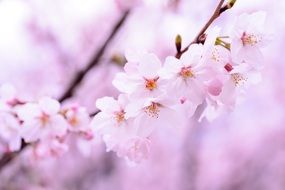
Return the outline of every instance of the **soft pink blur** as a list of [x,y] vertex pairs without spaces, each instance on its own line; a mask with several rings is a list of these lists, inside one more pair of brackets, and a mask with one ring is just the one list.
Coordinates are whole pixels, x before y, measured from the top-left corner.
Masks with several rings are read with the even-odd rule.
[[[89,142],[71,136],[69,140],[70,147],[68,151],[56,157],[38,156],[31,157],[33,149],[28,149],[10,164],[0,175],[0,190],[12,189],[27,190],[86,190],[92,189],[153,190],[197,190],[283,190],[285,185],[285,62],[283,57],[285,45],[285,19],[284,15],[285,1],[248,0],[237,0],[236,5],[212,24],[222,27],[225,34],[229,30],[236,16],[244,12],[250,13],[254,11],[263,10],[268,13],[266,29],[274,36],[264,51],[264,68],[262,72],[262,82],[250,89],[242,101],[233,112],[222,115],[212,122],[202,121],[189,121],[186,127],[161,130],[153,136],[150,156],[147,160],[136,166],[130,166],[122,159],[117,158],[115,153],[105,153],[105,147],[99,139]],[[218,1],[207,0],[203,1],[187,0],[143,0],[139,1],[125,0],[49,0],[1,0],[0,5],[0,84],[11,83],[19,90],[19,94],[31,100],[45,95],[57,98],[62,94],[74,73],[85,66],[102,43],[113,25],[124,9],[131,7],[131,15],[110,46],[99,64],[88,74],[70,102],[74,102],[86,107],[91,114],[95,109],[95,100],[106,95],[116,97],[118,93],[111,83],[116,73],[123,69],[120,65],[111,61],[114,55],[122,56],[128,48],[144,49],[156,53],[162,61],[166,56],[175,54],[174,38],[178,33],[183,37],[183,44],[188,44],[210,16]]]

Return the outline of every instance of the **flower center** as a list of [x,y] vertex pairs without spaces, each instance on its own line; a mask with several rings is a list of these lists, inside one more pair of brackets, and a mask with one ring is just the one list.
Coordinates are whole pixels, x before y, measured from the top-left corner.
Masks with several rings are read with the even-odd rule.
[[115,112],[115,118],[118,123],[120,123],[124,121],[125,119],[125,113],[122,109],[121,111]]
[[217,49],[218,48],[214,48],[212,52],[212,57],[210,58],[216,62],[220,62],[221,58],[221,57]]
[[75,116],[73,116],[68,120],[71,126],[77,126],[79,123],[78,118]]
[[244,84],[247,80],[248,79],[241,74],[239,73],[234,73],[230,75],[232,76],[231,77],[233,81],[235,84],[235,86],[238,86]]
[[159,116],[160,108],[159,110],[160,104],[158,103],[152,102],[151,105],[148,106],[144,108],[145,113],[146,113],[151,117],[153,117],[158,118]]
[[259,37],[253,34],[248,34],[245,32],[243,32],[241,39],[244,47],[246,45],[250,45],[252,46],[258,43],[260,40],[261,39],[257,38]]
[[181,69],[180,73],[179,73],[182,78],[185,79],[189,78],[193,78],[194,76],[193,72],[191,71],[191,67],[189,66],[187,67],[185,67],[181,68]]
[[48,115],[44,113],[42,113],[42,114],[39,118],[42,125],[43,126],[47,125],[49,121],[49,115]]
[[157,82],[159,78],[160,77],[157,77],[153,79],[145,79],[145,87],[149,90],[151,91],[157,88]]

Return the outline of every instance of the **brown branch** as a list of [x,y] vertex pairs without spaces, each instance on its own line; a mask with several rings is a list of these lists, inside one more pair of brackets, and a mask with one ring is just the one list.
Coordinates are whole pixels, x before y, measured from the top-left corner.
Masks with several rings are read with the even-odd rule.
[[[97,52],[92,59],[88,65],[82,70],[77,73],[76,74],[72,81],[67,89],[59,99],[60,103],[67,99],[71,97],[73,95],[74,91],[77,87],[82,81],[84,77],[92,68],[98,64],[106,49],[119,30],[126,20],[130,12],[131,11],[127,10],[122,15],[113,27],[111,32],[102,46]],[[22,146],[20,150],[16,152],[13,152],[5,153],[0,160],[0,171],[16,157],[28,146],[30,145],[30,143],[26,143],[22,140]],[[93,116],[97,114],[97,112],[91,114],[91,116]]]
[[25,143],[22,139],[22,144],[20,150],[15,152],[13,152],[5,153],[0,160],[0,171],[10,162],[21,152],[30,144]]
[[126,11],[125,11],[121,17],[115,25],[112,30],[112,31],[106,40],[103,45],[94,56],[90,63],[88,64],[86,68],[78,72],[75,76],[67,89],[59,99],[60,103],[61,102],[69,98],[73,95],[74,91],[76,88],[82,81],[87,72],[89,72],[94,66],[98,64],[106,49],[109,44],[121,27],[125,21],[128,16],[130,11],[128,10]]
[[235,1],[236,0],[231,0],[230,2],[223,6],[225,0],[220,0],[220,1],[211,17],[210,18],[202,28],[191,43],[183,49],[182,50],[177,52],[176,57],[177,58],[179,59],[182,55],[184,53],[188,50],[191,45],[197,43],[201,43],[205,38],[205,32],[208,28],[213,22],[216,18],[217,18],[224,12],[229,9],[234,5]]

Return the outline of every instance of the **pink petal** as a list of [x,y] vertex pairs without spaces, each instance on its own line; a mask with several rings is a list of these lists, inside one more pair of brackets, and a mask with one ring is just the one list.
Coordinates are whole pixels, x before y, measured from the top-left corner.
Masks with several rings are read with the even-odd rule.
[[158,76],[158,72],[161,67],[161,63],[159,59],[153,54],[146,54],[141,58],[140,63],[138,69],[140,75],[146,78],[151,79]]
[[102,97],[104,98],[97,99],[96,103],[96,107],[100,110],[104,112],[111,113],[113,113],[115,111],[120,111],[120,106],[116,100],[112,97]]
[[58,101],[48,97],[44,97],[39,100],[39,105],[42,111],[47,114],[50,115],[52,115],[58,113],[60,109],[60,103]]

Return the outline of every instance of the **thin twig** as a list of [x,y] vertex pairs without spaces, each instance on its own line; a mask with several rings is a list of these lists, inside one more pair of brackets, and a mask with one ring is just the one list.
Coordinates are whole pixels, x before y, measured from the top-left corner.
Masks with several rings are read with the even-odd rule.
[[211,17],[210,18],[202,28],[192,42],[183,49],[176,54],[176,58],[180,58],[184,52],[185,53],[188,50],[191,45],[196,43],[200,43],[200,40],[202,36],[203,36],[205,32],[208,28],[213,22],[215,19],[219,17],[222,13],[228,9],[230,9],[232,6],[231,7],[227,5],[223,6],[225,0],[220,0],[220,1]]
[[[102,46],[95,54],[93,58],[90,62],[86,67],[86,68],[81,71],[78,72],[75,76],[67,89],[59,99],[60,103],[67,99],[71,97],[73,95],[74,91],[77,87],[82,81],[84,77],[92,68],[98,64],[106,49],[119,30],[126,20],[130,12],[129,10],[128,10],[124,12],[120,18],[116,23],[113,28],[110,34]],[[0,171],[9,163],[23,151],[26,147],[30,145],[30,143],[25,143],[23,140],[21,150],[14,152],[5,153],[0,160]],[[90,114],[93,115],[97,113],[97,112]]]

